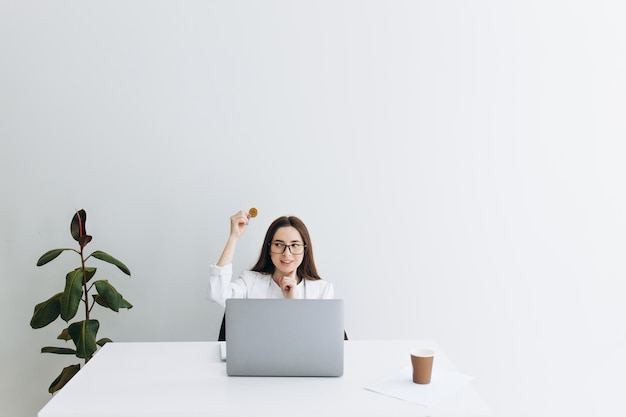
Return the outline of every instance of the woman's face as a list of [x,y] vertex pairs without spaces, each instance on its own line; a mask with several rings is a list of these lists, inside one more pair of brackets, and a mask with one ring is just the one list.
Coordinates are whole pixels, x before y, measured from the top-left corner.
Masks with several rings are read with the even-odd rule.
[[[289,248],[283,247],[284,251],[283,253],[273,253],[277,250],[271,244],[270,257],[276,269],[276,275],[281,276],[289,275],[296,270],[302,262],[304,255],[304,253],[297,255],[291,254],[291,247]],[[302,245],[303,243],[301,236],[297,229],[291,226],[288,226],[277,229],[270,244],[279,243],[286,245],[298,244]]]

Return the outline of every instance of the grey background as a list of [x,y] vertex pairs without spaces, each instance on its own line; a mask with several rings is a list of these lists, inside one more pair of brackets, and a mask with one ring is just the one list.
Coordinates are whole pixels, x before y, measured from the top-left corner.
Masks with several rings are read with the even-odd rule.
[[624,6],[619,1],[306,1],[0,1],[0,324],[2,329],[0,387],[1,415],[31,417],[50,399],[46,389],[61,369],[77,359],[39,354],[41,346],[54,345],[63,322],[35,331],[28,326],[34,305],[62,289],[64,274],[78,265],[69,252],[40,269],[34,263],[46,250],[73,245],[68,226],[75,209],[87,209],[87,231],[95,237],[88,250],[102,249],[124,261],[133,270],[131,279],[102,263],[92,263],[136,307],[118,314],[98,309],[102,335],[118,341],[215,340],[222,310],[204,299],[208,265],[217,259],[228,234],[228,217],[237,210],[256,206],[260,211],[238,249],[234,266],[237,272],[254,263],[267,225],[279,215],[294,214],[306,221],[313,238],[318,268],[346,304],[346,326],[352,339],[435,339],[464,373],[476,376],[475,385],[499,416],[624,415],[624,300],[626,213],[624,152],[626,73]]

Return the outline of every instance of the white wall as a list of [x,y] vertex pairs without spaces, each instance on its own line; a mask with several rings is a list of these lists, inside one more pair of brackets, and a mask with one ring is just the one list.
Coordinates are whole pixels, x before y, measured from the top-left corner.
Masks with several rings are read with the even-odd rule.
[[63,323],[36,331],[28,326],[34,305],[62,289],[64,274],[77,265],[70,253],[39,269],[34,262],[48,249],[73,245],[68,226],[75,209],[86,208],[92,249],[102,249],[123,260],[134,272],[131,279],[100,263],[100,278],[109,278],[136,308],[117,314],[100,310],[101,334],[119,341],[214,340],[222,311],[203,299],[208,264],[217,258],[228,232],[228,215],[255,205],[260,210],[237,254],[235,269],[247,268],[255,260],[266,227],[277,215],[298,214],[312,232],[319,270],[346,301],[346,325],[351,338],[434,338],[464,372],[477,376],[475,385],[499,416],[623,415],[625,361],[624,290],[626,241],[625,152],[626,36],[623,7],[619,1],[307,1],[141,1],[0,2],[0,321],[2,329],[0,387],[1,415],[33,417],[48,399],[47,385],[71,359],[38,353],[43,345],[53,345]]

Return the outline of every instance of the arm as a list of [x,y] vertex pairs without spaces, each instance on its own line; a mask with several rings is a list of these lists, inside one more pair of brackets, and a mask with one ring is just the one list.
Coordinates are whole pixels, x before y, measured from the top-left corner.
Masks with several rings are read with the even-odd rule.
[[226,298],[231,297],[240,291],[239,286],[232,284],[232,262],[236,246],[238,240],[243,234],[248,223],[249,216],[241,210],[230,218],[231,225],[229,237],[222,253],[217,263],[209,267],[209,284],[207,290],[207,297],[211,300],[223,306]]
[[244,233],[249,221],[250,216],[242,211],[239,212],[230,217],[230,234],[222,253],[216,264],[218,266],[223,266],[231,264],[233,259],[237,243],[239,239]]

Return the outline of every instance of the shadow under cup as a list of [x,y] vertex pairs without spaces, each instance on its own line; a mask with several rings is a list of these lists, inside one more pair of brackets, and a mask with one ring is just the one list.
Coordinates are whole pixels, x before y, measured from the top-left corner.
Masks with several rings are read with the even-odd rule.
[[434,358],[434,351],[430,349],[413,349],[411,352],[411,361],[413,369],[413,382],[419,384],[429,384],[431,381],[432,369]]

